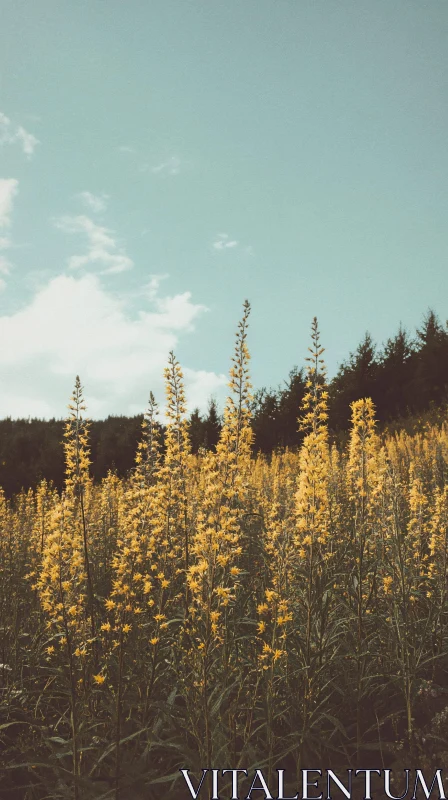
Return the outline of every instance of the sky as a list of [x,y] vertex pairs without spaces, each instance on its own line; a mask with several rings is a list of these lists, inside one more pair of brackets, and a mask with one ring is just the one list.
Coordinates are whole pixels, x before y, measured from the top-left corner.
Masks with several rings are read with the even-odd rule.
[[445,321],[448,316],[448,147],[448,2],[441,0],[231,0],[0,0],[0,417],[63,417],[77,374],[81,376],[90,417],[143,412],[151,389],[164,405],[163,371],[172,348],[184,369],[188,406],[204,409],[211,394],[223,403],[236,329],[245,297],[252,307],[248,340],[254,387],[279,385],[293,367],[305,364],[312,316],[318,317],[330,377],[368,331],[379,345],[396,332],[400,322],[413,333],[430,307]]

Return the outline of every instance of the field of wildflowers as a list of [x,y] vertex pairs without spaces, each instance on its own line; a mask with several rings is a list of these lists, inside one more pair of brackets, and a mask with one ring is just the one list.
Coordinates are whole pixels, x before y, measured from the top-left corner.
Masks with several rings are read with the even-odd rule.
[[299,451],[277,451],[269,458],[252,454],[249,357],[246,339],[250,307],[246,301],[237,333],[223,426],[216,450],[191,453],[181,367],[171,353],[166,371],[166,435],[161,443],[156,400],[151,394],[133,472],[125,481],[111,473],[97,485],[89,477],[89,428],[80,380],[76,380],[65,429],[66,481],[62,495],[44,481],[37,489],[0,502],[0,769],[3,792],[12,800],[179,797],[179,768],[187,767],[199,775],[204,766],[262,767],[268,777],[279,766],[296,773],[305,766],[432,766],[448,755],[448,541],[448,427],[436,424],[417,434],[378,435],[373,403],[368,397],[352,403],[352,428],[346,448],[334,444],[328,431],[325,368],[316,319],[307,364],[307,394],[297,416],[306,435]]

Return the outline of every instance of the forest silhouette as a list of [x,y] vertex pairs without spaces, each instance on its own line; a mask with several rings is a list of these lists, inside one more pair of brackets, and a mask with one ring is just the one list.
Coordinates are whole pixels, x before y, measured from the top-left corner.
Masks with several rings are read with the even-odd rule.
[[[329,384],[329,431],[335,439],[344,441],[349,425],[350,403],[369,396],[375,405],[377,421],[383,426],[413,429],[429,414],[434,421],[444,410],[448,401],[448,327],[442,323],[433,310],[428,310],[413,337],[400,325],[398,332],[381,347],[376,347],[369,332],[343,363]],[[64,481],[63,420],[17,419],[0,419],[0,483],[7,496],[35,487],[44,478],[61,490]],[[269,455],[277,448],[297,448],[304,438],[296,423],[305,392],[305,371],[295,366],[282,385],[276,388],[261,388],[254,392],[252,403],[253,450]],[[106,419],[92,421],[90,432],[93,479],[100,480],[111,471],[124,478],[134,466],[135,453],[140,434],[143,414],[132,417],[110,416]],[[201,448],[214,449],[223,423],[216,402],[212,397],[204,415],[196,407],[189,416],[189,432],[193,453]]]

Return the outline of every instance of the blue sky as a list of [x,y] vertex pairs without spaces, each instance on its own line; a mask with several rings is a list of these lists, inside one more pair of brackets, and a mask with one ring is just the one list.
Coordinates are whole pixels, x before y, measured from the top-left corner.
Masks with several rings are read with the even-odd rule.
[[254,386],[279,384],[305,358],[312,316],[318,315],[330,376],[368,330],[379,344],[395,333],[400,321],[412,332],[430,306],[445,320],[448,315],[447,224],[448,162],[448,2],[412,0],[217,0],[211,4],[202,0],[0,0],[0,416],[62,416],[77,373],[82,377],[91,416],[142,411],[151,388],[163,403],[163,366],[172,347],[184,367],[190,405],[205,406],[210,393],[223,398],[236,325],[246,296],[252,304],[250,343]]

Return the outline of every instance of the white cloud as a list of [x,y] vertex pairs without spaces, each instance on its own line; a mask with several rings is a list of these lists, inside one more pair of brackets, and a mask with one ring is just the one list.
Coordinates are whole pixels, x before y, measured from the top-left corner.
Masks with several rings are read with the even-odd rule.
[[252,258],[255,254],[254,249],[252,245],[245,245],[237,240],[233,239],[226,233],[218,233],[215,238],[215,240],[212,245],[212,248],[219,251],[238,248],[239,253],[242,253]]
[[[18,181],[15,179],[0,179],[0,228],[6,228],[10,226],[11,222],[11,216],[14,198],[18,190]],[[12,247],[10,239],[6,236],[0,236],[0,276],[9,275],[12,266],[9,260],[2,252]],[[5,277],[0,277],[0,291],[4,290],[6,286]]]
[[161,282],[169,277],[168,274],[155,274],[150,276],[150,280],[146,288],[146,291],[148,299],[153,300],[157,297],[158,292]]
[[[179,174],[181,166],[181,160],[176,156],[172,156],[166,160],[150,168],[150,171],[154,174],[163,173],[161,174],[175,175]],[[146,169],[148,168],[146,165]]]
[[[147,158],[142,162],[140,163],[138,168],[140,172],[146,173],[150,172],[154,175],[167,176],[176,176],[183,172],[192,168],[192,162],[173,154],[165,159],[155,163]],[[119,150],[126,153],[137,153],[133,148],[121,147]]]
[[100,265],[102,274],[116,274],[131,269],[134,265],[114,236],[113,232],[103,226],[97,224],[87,216],[80,215],[78,216],[65,216],[55,220],[56,227],[67,233],[76,234],[84,234],[87,238],[87,252],[82,255],[74,255],[69,260],[69,267],[74,270],[91,264]]
[[0,145],[13,143],[15,140],[11,121],[4,113],[0,112]]
[[[7,275],[10,273],[11,265],[10,261],[4,256],[0,254],[0,275]],[[3,288],[4,286],[4,281],[2,280]]]
[[31,158],[37,145],[39,144],[39,141],[34,135],[27,131],[20,125],[17,129],[15,136],[16,140],[21,143],[24,154],[29,158]]
[[40,143],[38,139],[21,125],[15,125],[4,113],[0,112],[0,145],[10,144],[11,145],[18,143],[21,147],[24,154],[30,159],[34,153],[36,146]]
[[238,246],[238,241],[230,238],[228,234],[224,233],[218,233],[216,239],[213,243],[213,248],[217,250],[232,249]]
[[11,223],[10,216],[12,212],[13,202],[15,196],[18,190],[18,181],[15,179],[6,179],[0,178],[0,227],[9,227]]
[[[57,276],[37,292],[30,304],[10,316],[0,316],[0,341],[9,343],[7,347],[0,347],[0,416],[64,416],[76,373],[80,375],[84,384],[89,414],[94,417],[120,413],[138,413],[145,409],[150,389],[154,391],[163,405],[163,373],[169,351],[177,348],[180,337],[193,328],[204,307],[193,302],[189,292],[173,296],[154,295],[145,308],[134,314],[129,313],[124,300],[105,290],[97,275]],[[211,372],[186,369],[184,373],[190,409],[197,405],[205,410],[207,398],[225,386],[227,377]],[[154,280],[146,289],[155,290]]]
[[109,198],[108,194],[96,195],[88,191],[83,191],[78,195],[81,200],[87,208],[95,213],[100,213],[105,211],[107,207],[107,202]]
[[119,152],[124,153],[126,153],[130,154],[135,152],[135,150],[133,147],[126,145],[122,145],[117,148]]

